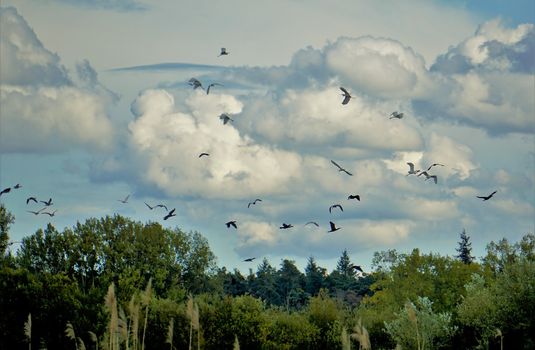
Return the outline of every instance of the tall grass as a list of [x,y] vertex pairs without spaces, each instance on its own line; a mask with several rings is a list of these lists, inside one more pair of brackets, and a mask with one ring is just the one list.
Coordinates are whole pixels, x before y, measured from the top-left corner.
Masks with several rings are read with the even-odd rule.
[[168,330],[166,339],[166,343],[170,344],[170,350],[173,350],[173,344],[174,326],[174,318],[171,318],[168,326]]
[[362,320],[360,318],[357,323],[353,329],[353,333],[349,336],[353,339],[357,340],[359,343],[359,349],[362,350],[371,350],[371,343],[369,338],[369,334],[367,330],[362,324]]
[[118,327],[118,321],[117,300],[115,294],[115,289],[113,281],[109,287],[105,299],[105,305],[107,309],[110,314],[110,320],[108,326],[108,342],[108,350],[119,350]]
[[145,341],[145,337],[148,320],[148,316],[149,308],[152,297],[152,278],[150,278],[146,287],[145,291],[142,296],[142,303],[145,307],[145,315],[143,333],[141,350],[144,350]]
[[32,328],[32,324],[31,313],[29,313],[27,321],[24,324],[24,333],[29,344],[29,350],[31,350],[32,336],[31,338]]
[[75,342],[75,346],[76,350],[86,350],[85,344],[81,338],[80,337],[76,337],[76,332],[75,334],[74,328],[71,322],[68,321],[66,325],[65,333],[67,337]]

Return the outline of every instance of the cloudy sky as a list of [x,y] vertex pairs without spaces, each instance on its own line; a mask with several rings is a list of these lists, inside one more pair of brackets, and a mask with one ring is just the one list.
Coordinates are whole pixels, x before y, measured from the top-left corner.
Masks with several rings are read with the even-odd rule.
[[[330,271],[345,248],[354,262],[369,268],[374,251],[392,249],[407,252],[416,247],[426,252],[454,255],[461,230],[467,229],[476,257],[483,256],[487,242],[505,237],[512,241],[535,231],[535,2],[520,0],[433,1],[281,0],[265,1],[87,0],[3,0],[0,9],[0,188],[23,185],[0,198],[16,218],[10,237],[17,241],[51,222],[60,230],[86,218],[117,214],[191,231],[198,231],[207,237],[220,265],[247,271],[246,257],[266,257],[277,267],[281,258],[291,258],[302,268],[311,255]],[[27,213],[43,207],[25,200],[30,196],[54,202],[55,217]],[[407,175],[409,161],[421,170],[440,162],[428,172],[437,176],[437,185],[421,176]],[[164,222],[164,209],[149,209],[144,204],[164,203],[178,215]],[[187,84],[195,76],[205,87],[214,82],[209,94]],[[353,96],[348,105],[342,105],[341,85]],[[224,112],[233,119],[225,125],[218,117]],[[393,111],[403,112],[403,119],[388,119]],[[331,159],[354,175],[338,172]],[[330,220],[342,229],[328,234]],[[236,219],[238,228],[227,229],[224,223]],[[488,202],[477,198],[498,191]],[[350,194],[360,194],[360,201],[346,199]],[[289,230],[279,229],[283,222],[295,226]],[[218,57],[221,46],[230,54]],[[256,197],[263,200],[247,207]],[[315,220],[320,227],[304,224]],[[118,202],[129,194],[128,203]],[[201,151],[211,155],[199,159]]]

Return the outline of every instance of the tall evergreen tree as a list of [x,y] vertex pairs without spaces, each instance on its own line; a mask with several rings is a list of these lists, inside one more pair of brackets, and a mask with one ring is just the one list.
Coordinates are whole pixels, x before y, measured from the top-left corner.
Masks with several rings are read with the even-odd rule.
[[465,229],[464,228],[460,236],[461,240],[459,243],[459,247],[455,250],[459,253],[456,257],[460,259],[463,263],[468,264],[472,263],[474,258],[471,254],[471,249],[472,251],[471,245],[470,238],[466,233]]
[[305,290],[309,295],[314,296],[318,293],[321,288],[323,288],[325,283],[326,269],[318,266],[315,261],[314,257],[309,257],[307,266],[305,268]]

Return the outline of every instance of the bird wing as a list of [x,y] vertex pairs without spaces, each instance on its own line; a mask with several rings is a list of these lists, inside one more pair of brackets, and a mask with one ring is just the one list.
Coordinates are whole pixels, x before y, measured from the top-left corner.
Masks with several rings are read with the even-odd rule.
[[346,95],[343,100],[342,103],[344,105],[345,105],[350,101],[351,97],[347,95]]
[[351,176],[353,176],[353,174],[344,169],[342,169],[340,170]]
[[330,220],[330,225],[331,231],[337,230],[336,229],[336,228],[335,224],[331,221]]
[[414,172],[414,164],[411,162],[407,162],[407,164],[408,164],[410,168],[410,172]]
[[151,210],[153,210],[154,207],[152,207],[148,204],[145,202],[143,203]]
[[319,227],[319,224],[315,223],[317,222],[311,221],[309,222],[308,222],[304,225],[312,224],[318,227]]
[[343,87],[340,87],[340,89],[343,93],[344,92],[345,95],[350,95],[348,91]]
[[343,168],[335,162],[336,161],[331,160],[332,164],[336,165],[335,166],[341,170],[343,170]]
[[171,215],[173,215],[176,209],[177,208],[173,208],[169,213]]

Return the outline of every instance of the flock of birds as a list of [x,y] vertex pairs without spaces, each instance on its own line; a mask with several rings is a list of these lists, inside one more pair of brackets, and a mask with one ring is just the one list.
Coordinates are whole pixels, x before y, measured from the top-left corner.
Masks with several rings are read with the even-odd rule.
[[[413,175],[418,177],[424,176],[426,181],[432,179],[436,185],[438,182],[438,176],[428,173],[432,168],[439,166],[443,167],[445,164],[435,163],[431,164],[426,170],[417,170],[413,162],[407,162],[409,169],[406,176]],[[51,217],[55,216],[57,210],[51,211],[44,211],[53,205],[51,197],[47,201],[39,200],[33,196],[26,199],[27,206],[32,202],[36,204],[43,203],[44,207],[36,211],[32,210],[27,210],[27,212],[36,215],[47,215]],[[175,216],[176,208],[169,210],[167,206],[163,204],[150,205],[144,201],[144,203],[150,211],[159,208],[164,209],[166,213],[162,220],[167,220]],[[340,87],[343,96],[342,105],[347,105],[353,97],[346,88]],[[194,90],[200,88],[204,90],[202,83],[197,78],[192,78],[187,82]],[[353,176],[353,174],[333,160],[330,162],[341,172],[349,176]],[[219,118],[224,125],[234,120],[226,113],[222,113]],[[8,193],[13,189],[19,189],[22,187],[19,183],[14,186],[5,188],[0,192],[0,196]],[[341,229],[333,221],[329,221],[329,228],[328,233],[332,233]],[[405,115],[401,112],[395,111],[390,114],[389,119],[402,119]],[[329,213],[336,209],[343,212],[344,210],[341,204],[337,203],[329,206]],[[231,220],[225,223],[226,227],[237,229],[238,225],[237,220]],[[208,85],[206,89],[206,94],[210,94],[210,89],[216,86],[225,86],[221,83],[213,82]],[[495,191],[486,196],[475,196],[484,201],[491,199],[498,191]],[[361,200],[360,194],[350,194],[346,200]],[[284,223],[278,228],[282,230],[294,228],[293,224]],[[258,198],[248,203],[247,209],[263,200],[263,199]],[[230,55],[226,48],[222,48],[218,57]],[[118,201],[126,205],[131,195],[128,195],[123,199],[118,199]],[[304,226],[313,225],[320,228],[320,225],[315,221],[309,221]],[[360,266],[351,264],[350,268],[358,271],[363,272]],[[203,152],[198,155],[198,158],[209,157],[211,153]],[[242,260],[245,262],[251,262],[257,258],[253,257]]]

